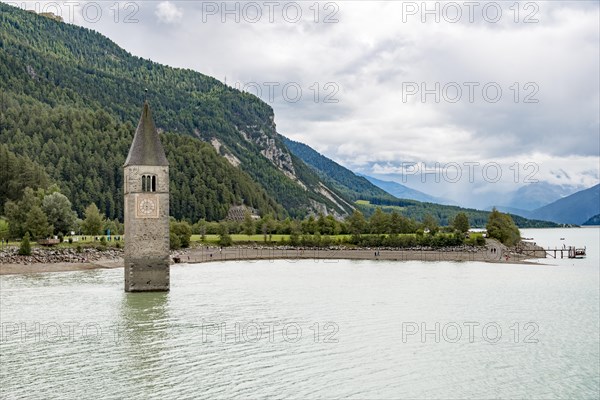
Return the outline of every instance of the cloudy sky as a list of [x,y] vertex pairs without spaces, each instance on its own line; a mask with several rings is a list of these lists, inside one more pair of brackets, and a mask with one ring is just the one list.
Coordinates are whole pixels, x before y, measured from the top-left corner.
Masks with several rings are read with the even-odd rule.
[[74,3],[55,2],[65,20],[99,31],[135,55],[177,67],[191,68],[258,95],[274,107],[278,132],[309,145],[355,171],[406,184],[429,193],[480,207],[503,201],[501,196],[530,181],[541,180],[555,184],[588,187],[599,182],[600,143],[599,98],[600,53],[599,8],[598,1],[486,2],[431,2],[353,1],[321,2],[248,2],[152,1],[119,3],[118,13],[114,2],[82,2]]

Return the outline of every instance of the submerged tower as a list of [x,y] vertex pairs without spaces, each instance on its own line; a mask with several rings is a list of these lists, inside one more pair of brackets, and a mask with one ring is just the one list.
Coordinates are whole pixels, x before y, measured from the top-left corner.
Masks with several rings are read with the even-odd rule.
[[145,102],[140,120],[124,166],[124,200],[125,244],[125,291],[130,292],[155,291],[168,291],[170,284],[169,225],[169,168],[167,159],[152,117],[148,102]]

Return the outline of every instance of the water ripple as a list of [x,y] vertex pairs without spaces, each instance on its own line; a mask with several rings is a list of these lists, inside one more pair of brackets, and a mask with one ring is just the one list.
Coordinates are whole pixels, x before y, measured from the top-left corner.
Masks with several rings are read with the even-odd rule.
[[[1,276],[0,293],[2,336],[0,340],[0,398],[15,398],[269,398],[597,398],[599,389],[598,298],[598,266],[588,265],[577,269],[537,266],[504,266],[500,269],[477,263],[397,263],[343,262],[325,265],[299,261],[291,267],[284,261],[199,265],[172,269],[173,290],[167,294],[126,294],[121,291],[122,270],[106,270],[24,276]],[[495,323],[502,328],[502,338],[494,344],[477,332],[471,343],[465,329],[458,343],[419,334],[403,337],[403,322],[432,327],[452,323]],[[527,322],[537,324],[536,343],[524,343]],[[225,325],[225,336],[213,330]],[[293,333],[298,326],[303,331],[297,338]],[[56,326],[61,326],[61,335],[54,335]],[[515,340],[516,322],[520,338]]]

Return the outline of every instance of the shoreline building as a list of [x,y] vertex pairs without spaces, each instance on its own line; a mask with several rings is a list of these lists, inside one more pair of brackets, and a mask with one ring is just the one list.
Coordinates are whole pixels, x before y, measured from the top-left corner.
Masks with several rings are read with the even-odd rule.
[[151,114],[150,106],[146,100],[124,168],[124,187],[125,261],[125,292],[168,291],[170,287],[169,209],[169,165]]
[[247,206],[241,205],[232,205],[229,209],[227,215],[225,219],[229,221],[243,222],[245,218],[246,212],[250,213],[252,220],[257,221],[255,220],[260,220],[259,210]]

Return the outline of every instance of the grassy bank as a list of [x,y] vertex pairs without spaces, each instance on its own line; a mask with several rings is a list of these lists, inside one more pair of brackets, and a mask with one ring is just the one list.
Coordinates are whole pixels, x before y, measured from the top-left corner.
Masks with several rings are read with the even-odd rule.
[[[75,236],[73,237],[66,237],[62,243],[49,247],[58,249],[67,248],[79,248],[96,247],[104,246],[108,248],[122,248],[124,245],[123,236],[115,236],[121,239],[116,241],[114,236],[110,238],[101,236]],[[289,245],[291,242],[291,235],[279,234],[267,235],[266,240],[264,235],[260,234],[251,235],[239,234],[231,234],[233,245],[246,245],[250,244],[267,245]],[[341,244],[348,245],[352,235],[333,235],[329,236],[321,235],[302,235],[301,238],[312,240],[319,238],[320,241],[326,240],[326,245],[336,245]],[[208,245],[219,246],[219,235],[211,234],[205,235],[203,239],[201,235],[195,234],[191,236],[191,247],[203,245]],[[464,244],[475,244],[478,237],[482,237],[483,233],[479,232],[472,232]],[[394,235],[363,234],[362,238],[387,238]],[[417,239],[417,234],[397,234],[396,237],[400,239]],[[10,241],[7,246],[6,241],[0,246],[0,250],[8,246],[13,247],[21,246],[19,241]],[[32,241],[32,246],[37,248],[46,247]],[[440,233],[438,236],[450,236],[451,234]]]

